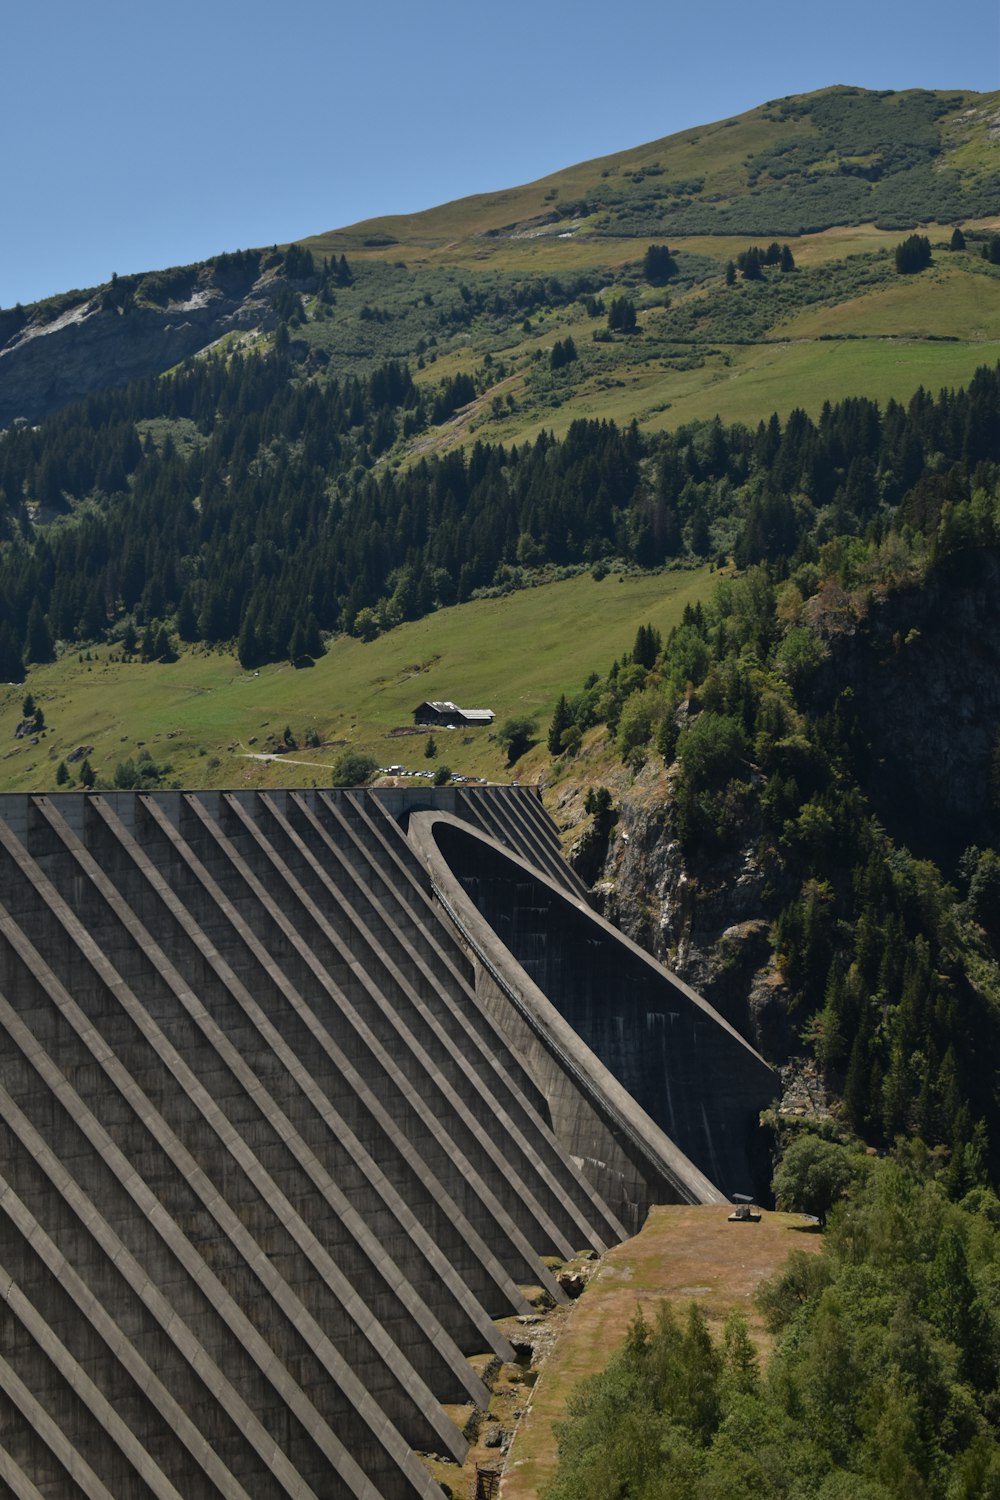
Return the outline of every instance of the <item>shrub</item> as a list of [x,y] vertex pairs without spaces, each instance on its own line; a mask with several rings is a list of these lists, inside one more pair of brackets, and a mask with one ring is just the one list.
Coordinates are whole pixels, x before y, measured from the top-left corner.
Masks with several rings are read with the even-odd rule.
[[747,746],[743,728],[736,719],[728,715],[714,713],[706,710],[699,715],[680,739],[677,752],[687,781],[692,789],[720,787],[744,768]]
[[809,1132],[803,1132],[794,1138],[785,1151],[771,1184],[779,1207],[812,1214],[823,1227],[832,1208],[861,1176],[866,1164],[864,1157],[842,1145]]
[[508,766],[511,766],[525,754],[534,742],[533,737],[538,726],[534,719],[526,717],[517,717],[506,720],[497,733],[497,738],[502,747],[506,749]]
[[332,776],[332,785],[337,787],[366,785],[378,770],[378,764],[373,758],[360,752],[348,750],[342,753],[334,765]]

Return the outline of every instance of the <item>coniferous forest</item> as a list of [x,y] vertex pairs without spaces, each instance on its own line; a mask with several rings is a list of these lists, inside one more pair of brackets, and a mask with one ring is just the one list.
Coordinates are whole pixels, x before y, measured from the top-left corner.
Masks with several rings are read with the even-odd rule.
[[26,663],[49,660],[57,641],[76,643],[121,636],[126,649],[158,659],[179,641],[236,642],[244,666],[322,651],[322,632],[346,631],[366,638],[543,565],[596,565],[613,556],[649,569],[687,558],[733,555],[740,567],[760,562],[777,571],[808,561],[833,536],[877,538],[892,524],[933,534],[943,510],[993,486],[1000,453],[1000,376],[981,369],[966,391],[918,392],[906,406],[853,398],[825,408],[816,422],[800,410],[751,428],[714,421],[650,439],[606,421],[576,420],[560,442],[545,433],[519,447],[484,443],[418,460],[400,471],[378,462],[398,437],[444,420],[470,393],[455,376],[429,398],[402,363],[390,362],[363,378],[304,380],[286,354],[264,357],[208,358],[72,405],[35,427],[16,425],[0,438],[0,677],[16,679]]

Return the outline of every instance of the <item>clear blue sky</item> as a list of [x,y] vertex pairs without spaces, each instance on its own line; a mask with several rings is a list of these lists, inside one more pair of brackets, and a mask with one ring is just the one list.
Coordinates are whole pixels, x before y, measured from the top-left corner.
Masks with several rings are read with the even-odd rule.
[[421,209],[456,197],[525,182],[572,163],[742,111],[769,98],[841,82],[875,88],[933,87],[990,90],[1000,87],[1000,6],[996,0],[836,0],[762,4],[759,0],[634,0],[625,6],[577,0],[285,0],[2,0],[0,18],[4,63],[0,105],[3,152],[0,307],[100,281],[112,275],[198,260],[219,251],[294,239],[381,213]]

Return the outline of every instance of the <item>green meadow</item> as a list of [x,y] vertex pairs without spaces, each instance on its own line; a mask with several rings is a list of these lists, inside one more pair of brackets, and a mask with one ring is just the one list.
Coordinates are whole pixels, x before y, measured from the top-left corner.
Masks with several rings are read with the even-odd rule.
[[[532,439],[544,428],[561,436],[576,417],[633,421],[652,431],[714,416],[753,423],[800,405],[812,413],[850,394],[906,401],[920,383],[930,388],[966,382],[979,364],[995,360],[1000,332],[1000,276],[979,261],[980,241],[1000,226],[985,186],[997,152],[986,131],[1000,96],[952,94],[937,102],[919,91],[881,96],[838,87],[794,100],[771,101],[754,110],[604,158],[583,162],[535,182],[405,215],[384,217],[316,236],[307,242],[316,254],[348,254],[358,280],[316,326],[308,323],[300,336],[336,364],[344,349],[379,347],[397,356],[419,347],[418,382],[431,387],[460,371],[475,373],[480,399],[450,422],[417,440],[416,455],[484,439],[509,443]],[[967,212],[939,208],[929,174],[919,205],[911,200],[917,178],[895,181],[892,155],[866,216],[864,193],[846,200],[844,167],[871,168],[892,142],[939,135],[932,173],[955,170],[970,193]],[[448,314],[462,286],[489,299],[513,280],[554,284],[552,297],[501,324],[485,312],[454,324]],[[756,289],[723,290],[724,270],[751,243],[788,242],[800,274]],[[586,278],[608,298],[623,292],[637,304],[639,335],[598,346],[603,322],[585,316],[582,299],[557,287],[575,276]],[[934,265],[919,276],[894,276],[891,257],[909,211],[920,217],[933,247]],[[641,270],[650,242],[670,243],[681,272],[664,290],[649,287]],[[557,338],[575,341],[580,363],[562,384],[538,380]],[[962,219],[971,238],[967,254],[949,254],[952,218]],[[356,323],[364,299],[377,308],[382,323]],[[851,144],[866,134],[883,145],[862,157]],[[487,358],[503,366],[494,384],[489,381]],[[800,212],[816,226],[794,232]],[[413,450],[393,457],[409,463]]]
[[[639,624],[652,623],[664,634],[679,620],[685,606],[709,592],[714,576],[709,568],[644,575],[612,573],[597,582],[590,573],[451,608],[399,627],[369,644],[339,636],[312,668],[293,669],[287,662],[247,673],[230,654],[195,648],[171,664],[123,664],[108,645],[31,670],[27,683],[0,688],[0,789],[28,791],[55,789],[57,765],[83,746],[99,780],[111,783],[117,763],[144,753],[172,768],[165,778],[191,787],[323,784],[337,756],[347,747],[369,753],[382,765],[399,764],[416,771],[444,764],[463,774],[508,780],[505,757],[491,730],[436,732],[437,758],[425,759],[426,732],[393,736],[391,730],[412,727],[413,709],[425,698],[448,698],[464,706],[493,708],[497,717],[494,730],[508,717],[535,716],[543,735],[560,692],[574,693],[591,670],[606,671],[613,659],[631,648]],[[35,742],[14,738],[28,690],[45,714],[46,730]],[[270,762],[251,758],[273,752],[288,725],[299,747]],[[323,741],[317,749],[304,747],[310,730]],[[67,766],[75,780],[80,761]]]

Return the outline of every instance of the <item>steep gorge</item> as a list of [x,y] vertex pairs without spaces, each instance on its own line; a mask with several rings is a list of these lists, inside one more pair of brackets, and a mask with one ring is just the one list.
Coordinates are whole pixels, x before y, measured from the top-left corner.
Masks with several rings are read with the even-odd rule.
[[[807,711],[813,719],[837,712],[847,727],[857,781],[871,811],[895,842],[938,865],[946,879],[955,879],[957,858],[971,845],[987,847],[997,843],[996,759],[1000,722],[1000,552],[969,548],[942,559],[920,585],[850,593],[832,582],[806,606],[805,614],[826,652],[808,694]],[[618,766],[609,773],[615,811],[605,819],[586,820],[575,796],[564,793],[556,814],[566,827],[580,819],[570,860],[591,886],[593,900],[604,915],[699,991],[770,1060],[780,1062],[802,1049],[801,1016],[789,1018],[787,990],[775,960],[774,925],[782,909],[800,893],[801,875],[754,795],[726,850],[683,850],[675,792],[680,771],[653,754],[634,777]],[[746,774],[758,794],[767,778],[751,764]],[[834,847],[827,857],[832,872],[842,854]]]

